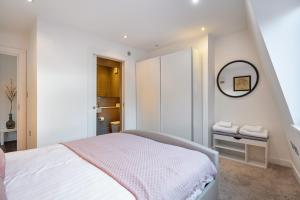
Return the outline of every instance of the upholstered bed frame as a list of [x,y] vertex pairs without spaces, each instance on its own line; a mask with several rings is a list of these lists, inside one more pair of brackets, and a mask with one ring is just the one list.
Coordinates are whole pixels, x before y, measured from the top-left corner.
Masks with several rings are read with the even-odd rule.
[[206,186],[205,190],[197,197],[197,200],[217,200],[218,195],[219,163],[219,157],[218,152],[215,151],[203,146],[193,142],[177,137],[162,133],[157,132],[153,132],[138,130],[125,130],[127,131],[123,131],[123,133],[130,134],[142,137],[151,139],[159,142],[176,146],[200,152],[206,154],[215,165],[217,169],[218,173],[216,179]]

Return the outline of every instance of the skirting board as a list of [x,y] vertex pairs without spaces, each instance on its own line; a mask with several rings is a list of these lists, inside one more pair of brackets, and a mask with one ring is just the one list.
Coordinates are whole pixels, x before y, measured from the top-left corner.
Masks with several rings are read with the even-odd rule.
[[295,177],[299,183],[300,185],[300,173],[297,169],[296,166],[292,163],[293,162],[288,160],[278,159],[270,158],[269,160],[269,164],[270,163],[286,167],[292,168],[292,169],[294,173]]
[[300,172],[299,172],[294,164],[292,164],[292,167],[296,178],[299,184],[300,184]]
[[289,160],[280,159],[276,158],[269,158],[269,163],[279,165],[285,167],[293,168],[291,167],[293,167],[291,161]]

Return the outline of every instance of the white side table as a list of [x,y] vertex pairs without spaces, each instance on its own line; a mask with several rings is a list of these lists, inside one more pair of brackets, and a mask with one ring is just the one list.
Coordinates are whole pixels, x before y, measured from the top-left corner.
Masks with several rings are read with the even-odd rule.
[[0,132],[0,136],[1,146],[5,145],[4,144],[4,135],[5,133],[9,133],[16,132],[17,131],[16,127],[15,129],[1,129]]

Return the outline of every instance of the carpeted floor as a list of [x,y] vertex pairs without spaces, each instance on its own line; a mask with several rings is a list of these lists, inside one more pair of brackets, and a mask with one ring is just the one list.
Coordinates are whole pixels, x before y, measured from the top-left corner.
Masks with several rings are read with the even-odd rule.
[[250,166],[224,159],[220,159],[220,168],[221,174],[220,181],[219,196],[219,200],[300,200],[300,186],[296,180],[293,173],[292,169],[275,165],[269,165],[269,169],[264,169]]

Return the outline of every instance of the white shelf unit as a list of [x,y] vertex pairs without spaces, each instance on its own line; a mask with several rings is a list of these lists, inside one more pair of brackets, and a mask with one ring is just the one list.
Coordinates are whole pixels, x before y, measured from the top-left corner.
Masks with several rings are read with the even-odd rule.
[[238,137],[234,137],[230,135],[225,135],[213,134],[213,148],[219,152],[221,157],[232,160],[259,167],[266,168],[267,168],[268,164],[268,140],[264,141],[261,141],[253,139],[247,139]]

